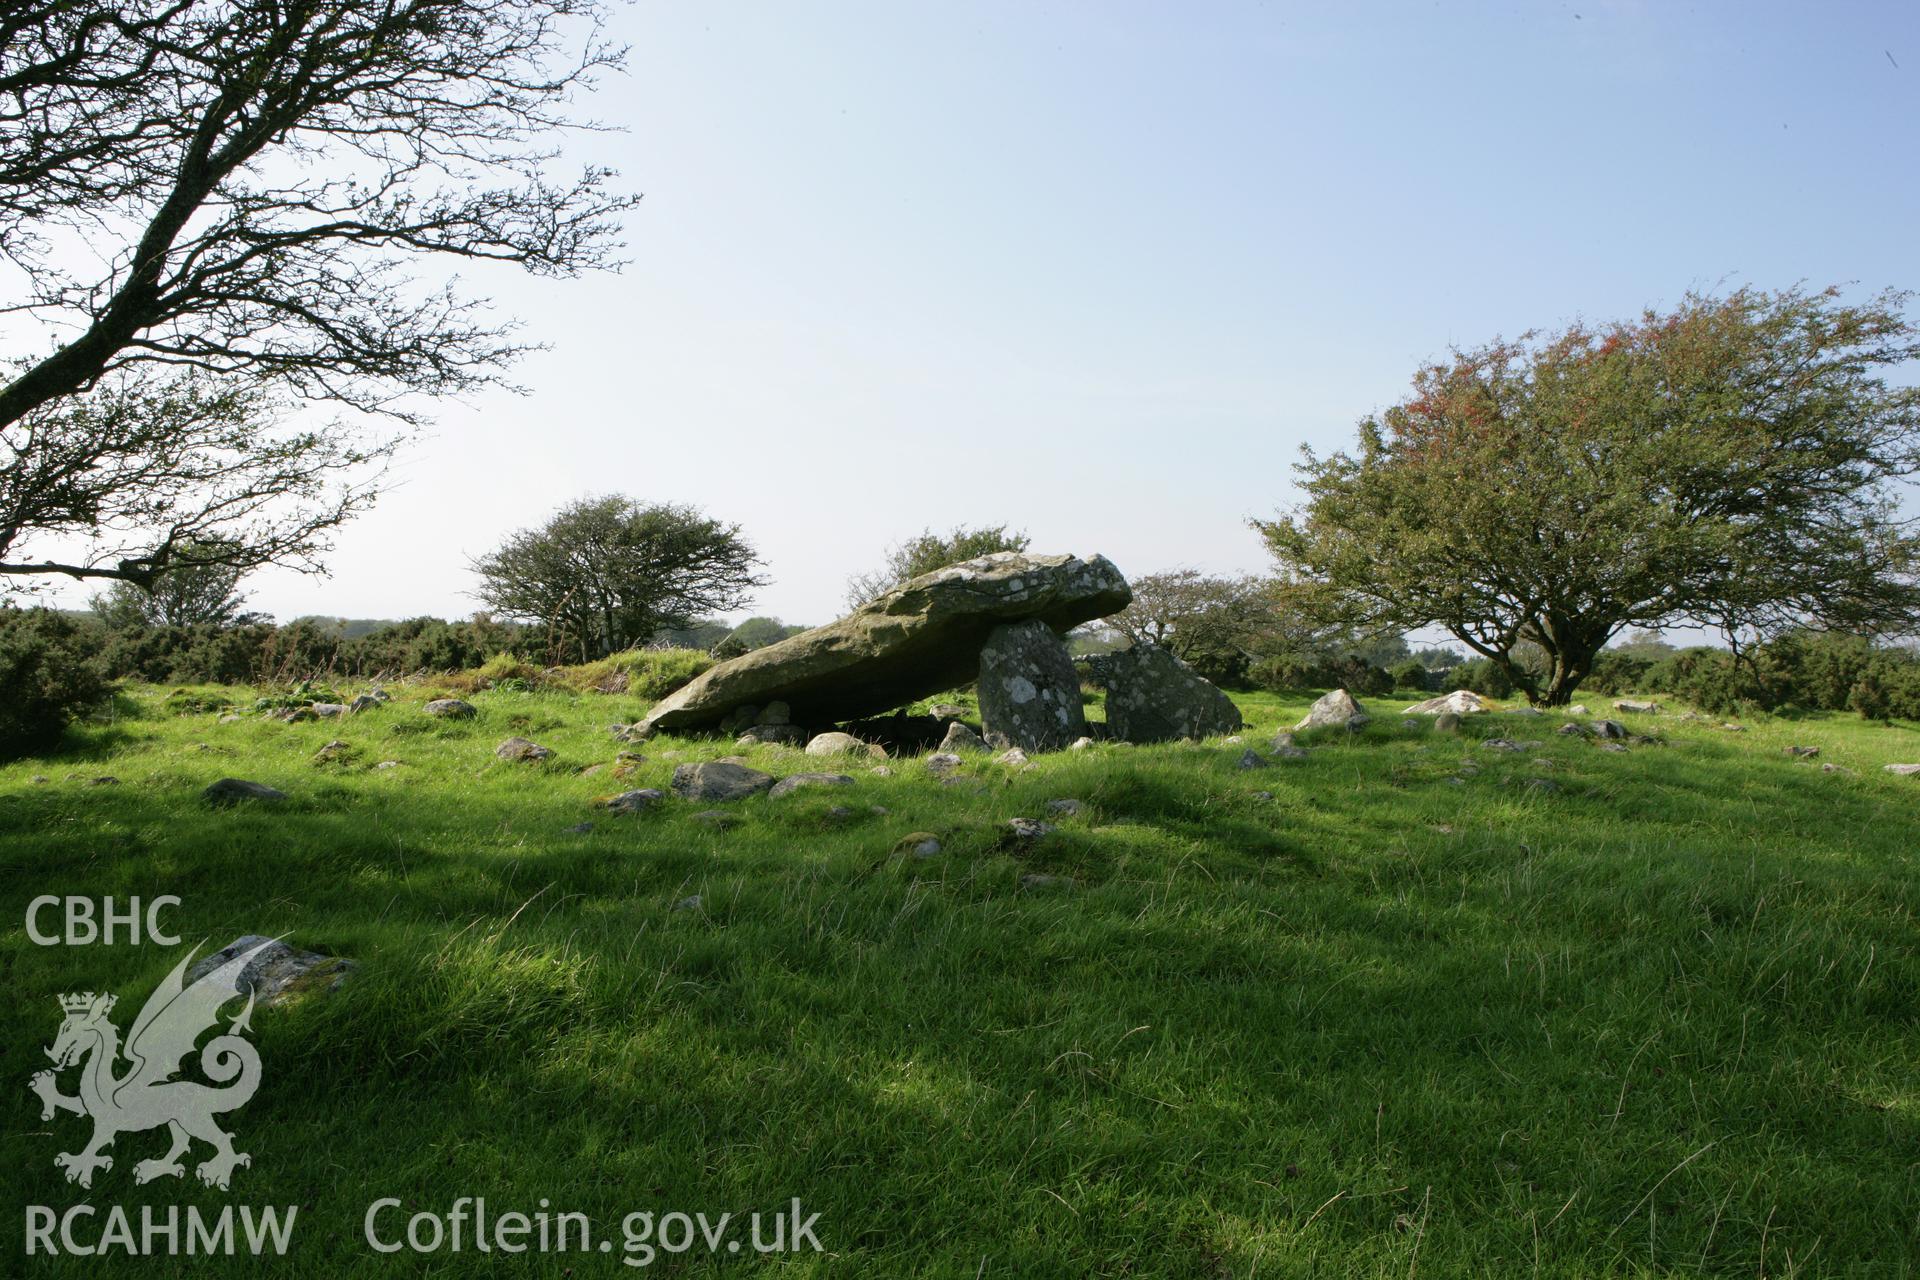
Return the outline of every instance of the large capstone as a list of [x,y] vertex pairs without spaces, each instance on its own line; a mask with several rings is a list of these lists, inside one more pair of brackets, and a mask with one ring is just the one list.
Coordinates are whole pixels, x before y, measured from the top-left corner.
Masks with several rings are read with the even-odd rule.
[[1031,620],[993,628],[979,653],[978,698],[983,725],[988,735],[1002,734],[1009,745],[1027,750],[1060,750],[1085,733],[1086,723],[1080,700],[1079,679],[1071,657],[1058,634],[1043,621]]
[[1044,556],[1005,552],[976,558],[915,578],[839,620],[720,663],[653,707],[640,723],[648,730],[689,730],[715,727],[737,708],[785,701],[795,724],[827,724],[878,714],[976,679],[980,652],[990,633],[1001,624],[1034,619],[1057,632],[1122,610],[1133,598],[1125,579],[1105,557]]
[[1091,656],[1086,662],[1092,682],[1106,691],[1107,723],[1111,736],[1125,742],[1150,742],[1231,734],[1244,727],[1240,713],[1230,698],[1167,650],[1144,642],[1114,652]]

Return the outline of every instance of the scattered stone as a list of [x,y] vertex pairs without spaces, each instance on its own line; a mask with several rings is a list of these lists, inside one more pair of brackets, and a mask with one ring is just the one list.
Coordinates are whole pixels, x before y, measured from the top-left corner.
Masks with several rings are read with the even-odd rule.
[[691,815],[691,820],[717,830],[729,829],[739,824],[741,820],[737,814],[719,810],[706,810]]
[[1556,732],[1563,736],[1586,737],[1592,736],[1593,731],[1589,726],[1574,722],[1566,722]]
[[851,775],[813,772],[794,774],[782,779],[771,787],[768,793],[772,798],[778,798],[804,788],[827,786],[851,786],[855,782]]
[[1007,552],[978,557],[913,579],[838,620],[720,663],[652,707],[642,722],[659,729],[689,729],[713,726],[742,705],[786,701],[798,723],[838,723],[885,712],[978,678],[982,646],[995,626],[1033,619],[1057,633],[1118,611],[1130,602],[1133,594],[1118,570],[1102,557],[1046,556]]
[[471,704],[458,699],[448,698],[429,701],[423,707],[423,711],[430,716],[459,719],[472,719],[477,713],[477,709]]
[[1531,744],[1504,737],[1497,737],[1484,740],[1481,744],[1482,749],[1511,753],[1518,753],[1527,750]]
[[701,909],[702,901],[700,894],[694,894],[681,899],[674,903],[671,909],[676,912],[695,911]]
[[317,719],[310,706],[298,706],[278,708],[265,713],[266,718],[277,722],[288,723]]
[[1439,716],[1447,714],[1458,716],[1487,712],[1489,708],[1482,696],[1470,690],[1459,689],[1447,694],[1420,702],[1405,709],[1402,715],[1416,715]]
[[1056,829],[1052,824],[1029,818],[1017,817],[1009,820],[1007,824],[1017,838],[1027,841],[1037,840],[1053,833]]
[[1528,779],[1525,785],[1526,789],[1544,793],[1553,793],[1559,791],[1559,785],[1551,779],[1540,778]]
[[1075,883],[1070,877],[1041,873],[1027,873],[1020,877],[1019,884],[1022,889],[1037,890],[1072,887]]
[[395,769],[401,767],[402,762],[395,760],[385,760],[375,764],[373,767],[376,771],[382,771]]
[[1730,722],[1720,724],[1720,728],[1724,731],[1738,733],[1743,733],[1747,731],[1746,726]]
[[1585,704],[1572,704],[1567,709],[1567,714],[1584,716],[1592,714],[1589,709]]
[[1092,656],[1084,660],[1091,682],[1106,691],[1107,726],[1111,737],[1135,743],[1221,736],[1238,732],[1245,726],[1239,711],[1230,698],[1173,654],[1156,645],[1142,642],[1118,651]]
[[612,797],[606,801],[605,807],[609,812],[617,814],[638,814],[646,811],[665,799],[665,793],[658,789],[647,788],[626,791]]
[[215,804],[230,804],[242,801],[279,801],[288,798],[285,793],[264,784],[236,778],[223,778],[203,789],[203,798]]
[[1354,731],[1367,723],[1372,718],[1345,689],[1341,688],[1332,691],[1317,700],[1304,718],[1292,728],[1295,732],[1322,727],[1339,727]]
[[1074,740],[1069,746],[1070,750],[1077,751],[1089,749],[1095,745],[1095,741],[1092,737],[1084,736]]
[[1082,802],[1077,799],[1069,798],[1048,800],[1047,808],[1050,813],[1062,816],[1076,816],[1082,811]]
[[1821,764],[1821,769],[1823,773],[1857,776],[1855,770],[1829,762]]
[[799,746],[807,741],[807,734],[802,727],[786,723],[770,724],[761,723],[749,727],[736,738],[736,746],[749,746],[760,744]]
[[1790,745],[1784,748],[1784,753],[1792,757],[1804,759],[1811,759],[1819,756],[1820,750],[1819,746],[1802,746]]
[[1629,736],[1627,729],[1620,722],[1609,719],[1601,719],[1593,722],[1592,729],[1595,734],[1604,739],[1623,740]]
[[872,766],[869,771],[871,775],[879,777],[892,777],[894,772],[890,766]]
[[1270,751],[1276,757],[1282,759],[1304,759],[1308,753],[1306,749],[1297,745],[1292,732],[1284,731],[1277,734],[1270,745]]
[[44,785],[48,784],[50,780],[44,775],[33,775],[29,782],[34,785]]
[[963,764],[959,755],[944,750],[927,757],[925,764],[928,771],[936,776],[947,777]]
[[1899,776],[1920,776],[1920,763],[1894,763],[1883,766],[1884,771]]
[[1444,733],[1458,733],[1462,721],[1461,714],[1450,711],[1438,713],[1434,719],[1434,731]]
[[571,834],[585,834],[590,832],[594,829],[592,821],[583,821],[566,828],[567,832]]
[[[757,705],[749,703],[737,706],[719,720],[718,727],[722,733],[735,733],[753,726],[758,723],[759,709]],[[655,722],[648,721],[644,722],[657,726]]]
[[735,801],[770,790],[776,781],[771,775],[736,762],[723,760],[710,762],[682,764],[676,767],[670,784],[674,793],[686,799],[727,802]]
[[184,981],[187,987],[228,963],[250,955],[236,976],[235,986],[241,994],[250,994],[257,1005],[269,1008],[288,1003],[312,993],[337,990],[358,966],[354,960],[298,950],[283,942],[258,935],[244,935],[223,948],[196,960],[187,970]]
[[1629,700],[1615,700],[1612,704],[1614,710],[1623,712],[1645,714],[1658,714],[1662,709],[1659,703],[1651,701]]
[[1017,747],[1013,747],[1006,750],[996,757],[994,763],[1016,769],[1022,769],[1028,766],[1031,762],[1029,757],[1025,751]]
[[579,777],[591,777],[596,776],[608,767],[603,763],[595,763],[583,767],[577,771]]
[[949,703],[938,703],[932,705],[929,710],[929,714],[939,720],[956,720],[963,719],[967,714],[966,709],[958,705]]
[[548,760],[556,754],[550,749],[522,737],[515,736],[507,739],[497,746],[494,753],[501,760],[513,762],[538,762]]
[[956,721],[951,723],[938,749],[944,753],[956,753],[962,751],[972,751],[983,752],[988,750],[988,744],[979,734],[963,723]]
[[877,816],[886,816],[890,814],[891,810],[885,806],[877,804],[873,804],[869,806],[869,812]]
[[1236,763],[1236,768],[1244,771],[1267,767],[1268,761],[1250,748],[1243,751]]
[[759,713],[756,722],[758,726],[782,726],[791,724],[791,707],[784,701],[775,700],[767,704]]
[[868,754],[868,744],[851,734],[843,732],[827,732],[815,736],[805,743],[805,754],[812,756],[827,756],[841,754]]
[[348,714],[357,714],[381,706],[386,699],[374,697],[370,694],[362,694],[355,697],[348,706]]
[[943,848],[937,836],[929,831],[912,832],[898,840],[893,847],[894,852],[908,854],[919,859],[928,859],[939,855]]
[[347,705],[334,703],[316,702],[310,704],[310,709],[317,718],[337,718],[346,715],[349,709]]
[[312,761],[316,764],[344,763],[354,752],[354,747],[342,740],[334,740],[327,743],[313,754]]
[[1252,798],[1261,801],[1272,801],[1274,798],[1274,792],[1262,790],[1252,793]]
[[1525,706],[1515,708],[1507,712],[1508,715],[1524,717],[1540,717],[1546,713],[1537,707]]
[[1617,753],[1626,753],[1629,749],[1625,744],[1617,741],[1602,741],[1597,744],[1601,750]]
[[229,724],[243,721],[246,717],[236,713],[228,713],[218,717],[217,724]]

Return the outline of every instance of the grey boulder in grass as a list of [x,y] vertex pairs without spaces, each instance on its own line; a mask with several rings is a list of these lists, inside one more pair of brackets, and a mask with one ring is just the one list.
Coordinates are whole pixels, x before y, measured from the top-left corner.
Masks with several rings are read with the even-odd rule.
[[1086,659],[1090,681],[1106,691],[1107,726],[1112,737],[1128,742],[1141,743],[1232,734],[1244,726],[1240,713],[1230,698],[1170,652],[1150,643],[1137,643],[1128,648]]
[[235,778],[223,778],[208,786],[202,793],[206,800],[217,805],[233,804],[243,801],[281,801],[287,798],[286,793],[261,783]]
[[1293,727],[1295,732],[1324,727],[1336,727],[1356,729],[1369,722],[1371,717],[1357,701],[1343,688],[1329,692],[1314,703],[1305,717]]
[[778,798],[804,788],[851,786],[855,781],[850,775],[819,772],[792,774],[772,785],[768,793],[771,797]]
[[738,800],[770,790],[776,781],[771,775],[736,762],[723,760],[696,764],[683,764],[676,767],[671,782],[673,793],[686,799],[725,802]]
[[1133,593],[1116,567],[1101,556],[1035,555],[1008,552],[980,557],[919,576],[836,621],[719,664],[655,705],[641,722],[648,730],[691,730],[715,727],[737,708],[785,701],[796,724],[827,724],[878,714],[977,678],[981,647],[996,626],[1033,618],[1058,631],[1123,610]]
[[184,981],[189,986],[212,971],[249,953],[253,953],[236,978],[236,988],[241,994],[250,995],[261,1007],[276,1007],[308,994],[335,991],[359,965],[350,959],[299,950],[282,941],[258,935],[244,935],[223,948],[196,960],[188,969]]
[[1488,708],[1483,698],[1475,692],[1463,689],[1423,701],[1405,709],[1402,715],[1422,715],[1439,716],[1443,714],[1451,714],[1458,716],[1486,712]]

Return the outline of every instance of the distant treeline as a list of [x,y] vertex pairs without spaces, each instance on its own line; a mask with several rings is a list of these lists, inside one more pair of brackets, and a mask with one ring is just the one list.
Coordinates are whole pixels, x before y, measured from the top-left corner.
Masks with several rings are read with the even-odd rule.
[[[571,661],[571,644],[546,628],[499,621],[482,614],[459,622],[424,616],[395,622],[310,617],[279,625],[268,623],[110,628],[84,614],[68,614],[107,678],[170,684],[260,684],[328,676],[362,679],[418,673],[446,673],[474,669],[501,654],[538,666]],[[659,633],[648,646],[708,650],[721,656],[748,651],[803,629],[772,618],[752,618],[736,626],[711,621]]]

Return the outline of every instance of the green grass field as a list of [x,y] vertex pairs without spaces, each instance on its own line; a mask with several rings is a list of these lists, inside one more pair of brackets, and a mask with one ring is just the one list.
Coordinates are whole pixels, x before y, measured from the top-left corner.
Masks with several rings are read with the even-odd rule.
[[[687,801],[629,818],[594,809],[596,795],[666,783],[676,763],[733,753],[732,745],[664,738],[627,749],[605,727],[640,710],[622,697],[486,692],[471,724],[424,717],[425,685],[343,723],[291,724],[166,713],[163,689],[122,697],[115,720],[76,731],[69,754],[0,767],[4,1000],[11,1253],[21,1275],[628,1275],[627,1214],[778,1212],[799,1198],[824,1251],[656,1254],[650,1271],[851,1276],[1905,1276],[1920,1270],[1920,780],[1882,773],[1884,762],[1920,760],[1920,727],[1872,727],[1852,717],[1755,722],[1742,734],[1674,715],[1621,718],[1664,741],[1617,754],[1553,733],[1561,718],[1472,717],[1456,738],[1382,700],[1363,734],[1303,738],[1309,758],[1241,772],[1239,746],[1215,742],[1046,755],[1018,774],[980,757],[945,787],[908,757],[887,778],[768,747],[746,753],[773,774],[839,766],[858,784],[740,802],[732,830],[704,827]],[[263,1086],[226,1124],[252,1160],[224,1194],[188,1180],[134,1186],[132,1164],[165,1148],[160,1132],[124,1136],[89,1193],[67,1184],[52,1161],[86,1141],[80,1117],[43,1122],[29,1085],[71,990],[117,991],[122,1029],[185,947],[40,947],[25,937],[26,902],[37,895],[163,895],[184,900],[167,921],[189,944],[263,932],[361,962],[345,988],[255,1016]],[[299,1206],[285,1258],[26,1257],[20,1206]],[[369,1204],[397,1198],[379,1232],[482,1195],[490,1212],[579,1211],[612,1252],[380,1254],[362,1236]],[[232,774],[288,791],[281,805],[211,809],[199,789]],[[1061,797],[1083,802],[1054,835],[1023,848],[1005,826]],[[1298,719],[1307,700],[1249,695],[1250,746]],[[516,733],[556,749],[548,766],[498,763],[491,748]],[[624,783],[575,772],[624,748],[647,756]],[[892,852],[916,830],[944,842],[931,860]],[[1517,756],[1479,747],[1499,733],[1546,743]],[[310,761],[334,737],[352,744],[345,764]]]

